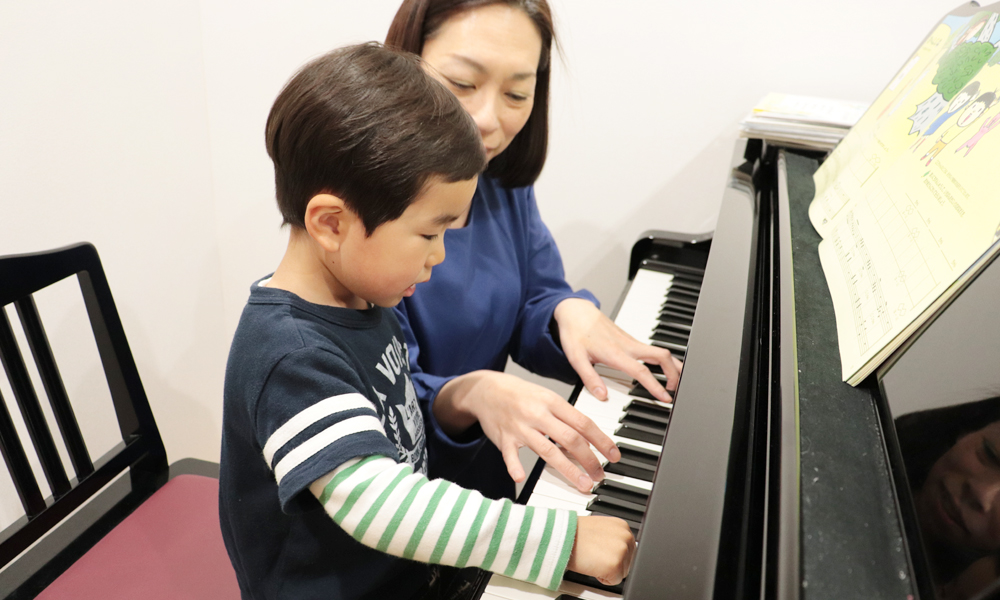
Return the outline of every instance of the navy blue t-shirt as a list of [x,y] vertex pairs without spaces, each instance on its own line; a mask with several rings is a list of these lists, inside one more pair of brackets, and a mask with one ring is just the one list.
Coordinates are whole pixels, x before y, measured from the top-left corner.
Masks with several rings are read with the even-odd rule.
[[354,540],[330,518],[308,488],[310,484],[352,458],[379,454],[411,464],[415,471],[427,473],[424,421],[409,374],[407,351],[394,313],[378,307],[360,310],[314,305],[288,292],[254,283],[231,347],[225,378],[220,484],[220,514],[223,537],[245,599],[297,598],[411,598],[428,580],[430,566],[381,553]]

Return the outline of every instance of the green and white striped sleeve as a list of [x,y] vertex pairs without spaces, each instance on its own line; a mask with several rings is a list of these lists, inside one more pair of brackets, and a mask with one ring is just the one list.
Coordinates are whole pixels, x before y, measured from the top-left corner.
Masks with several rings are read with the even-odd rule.
[[531,507],[514,504],[509,500],[497,501],[484,498],[480,493],[440,479],[431,481],[408,465],[383,456],[351,459],[309,487],[335,522],[361,543],[391,555],[423,562],[463,567],[474,566],[555,590],[561,581],[569,559],[576,533],[576,514],[572,511]]

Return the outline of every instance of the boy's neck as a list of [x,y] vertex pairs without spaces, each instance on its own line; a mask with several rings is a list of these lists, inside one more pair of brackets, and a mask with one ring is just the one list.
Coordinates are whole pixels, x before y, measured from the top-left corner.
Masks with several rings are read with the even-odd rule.
[[369,303],[345,288],[329,269],[325,251],[303,229],[292,227],[290,232],[288,246],[280,263],[266,286],[288,291],[311,303],[323,305],[356,309],[369,309]]

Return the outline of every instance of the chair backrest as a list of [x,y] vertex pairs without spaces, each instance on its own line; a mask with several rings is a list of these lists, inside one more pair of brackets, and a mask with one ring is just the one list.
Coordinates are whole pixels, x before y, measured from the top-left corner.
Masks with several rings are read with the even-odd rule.
[[[0,397],[0,449],[24,510],[24,516],[0,532],[0,570],[12,562],[29,548],[126,470],[130,485],[129,502],[152,493],[166,481],[169,463],[95,247],[85,243],[46,252],[0,257],[0,357],[31,445],[28,449],[18,434],[10,412],[11,400]],[[90,457],[33,297],[34,293],[72,276],[78,280],[123,440],[102,456]],[[25,362],[25,354],[31,355],[73,472],[68,473],[56,447],[56,440]],[[30,449],[39,461],[50,495],[45,498],[27,457]],[[8,305],[14,305],[29,352],[20,347],[9,317]],[[62,551],[75,540],[67,540],[58,549]],[[126,502],[120,496],[115,503]]]

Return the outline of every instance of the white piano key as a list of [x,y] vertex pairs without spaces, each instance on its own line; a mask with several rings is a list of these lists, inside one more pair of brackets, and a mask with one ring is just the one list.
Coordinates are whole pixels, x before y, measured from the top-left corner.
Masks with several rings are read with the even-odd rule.
[[649,343],[651,339],[651,334],[657,323],[660,308],[673,281],[673,275],[645,269],[639,269],[634,278],[624,301],[619,309],[615,322],[620,327],[628,334],[645,343]]
[[623,597],[619,594],[593,588],[576,583],[564,580],[559,587],[559,594],[568,594],[584,600],[616,600]]
[[532,496],[538,494],[571,502],[580,507],[584,508],[595,496],[594,494],[581,492],[573,486],[560,474],[550,467],[547,466],[542,472],[532,492]]
[[[480,597],[480,600],[511,600],[503,596],[493,594],[488,591],[484,591]],[[543,596],[536,596],[536,598],[543,598]],[[489,589],[487,586],[487,590]]]
[[662,449],[662,445],[660,445],[615,435],[613,433],[609,435],[613,441],[617,444],[623,443],[632,445],[639,448],[659,453]]
[[547,598],[554,599],[564,592],[556,590],[552,591],[529,583],[516,580],[497,574],[493,574],[484,593],[484,597],[488,593],[506,600],[537,600]]
[[579,411],[591,417],[602,415],[612,416],[616,420],[630,400],[627,392],[624,393],[613,389],[618,386],[608,385],[608,396],[607,400],[599,400],[583,387],[580,392],[574,405]]
[[532,494],[527,503],[528,506],[534,506],[542,508],[551,508],[569,510],[575,511],[580,516],[590,515],[590,511],[585,508],[579,506],[574,502],[557,498],[553,498],[548,496]]
[[605,480],[618,482],[630,485],[644,490],[651,491],[652,487],[652,482],[651,482],[613,473],[605,473]]

